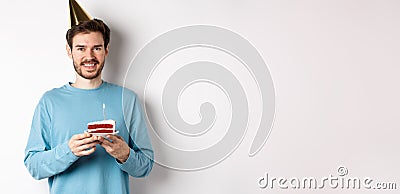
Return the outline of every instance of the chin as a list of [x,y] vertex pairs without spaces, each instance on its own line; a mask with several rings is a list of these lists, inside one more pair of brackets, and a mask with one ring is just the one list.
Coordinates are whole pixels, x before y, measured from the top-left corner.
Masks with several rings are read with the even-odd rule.
[[84,79],[91,80],[93,80],[101,76],[99,75],[101,74],[82,74],[84,75],[80,74],[79,76]]

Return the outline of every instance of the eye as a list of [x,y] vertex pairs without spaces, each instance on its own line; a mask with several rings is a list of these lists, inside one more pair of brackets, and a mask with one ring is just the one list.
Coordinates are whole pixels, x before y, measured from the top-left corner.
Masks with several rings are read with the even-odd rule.
[[84,48],[82,47],[78,47],[77,50],[80,51],[84,51]]
[[97,47],[93,50],[97,51],[101,51],[103,49],[101,47]]

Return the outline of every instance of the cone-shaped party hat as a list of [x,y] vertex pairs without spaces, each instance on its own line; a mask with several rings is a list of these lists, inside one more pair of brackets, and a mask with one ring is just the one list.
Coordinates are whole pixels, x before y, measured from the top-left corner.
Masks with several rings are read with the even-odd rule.
[[74,26],[79,24],[80,22],[85,21],[91,20],[93,18],[74,0],[69,0],[70,21],[70,28],[72,28]]

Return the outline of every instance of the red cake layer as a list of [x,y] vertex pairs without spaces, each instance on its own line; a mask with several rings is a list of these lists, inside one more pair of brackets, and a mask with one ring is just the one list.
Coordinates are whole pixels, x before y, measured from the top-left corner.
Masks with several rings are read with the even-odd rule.
[[114,131],[115,130],[105,129],[101,129],[99,130],[89,132],[92,133],[113,133]]
[[93,125],[88,125],[88,129],[92,129],[103,128],[113,128],[113,125],[111,124],[91,124]]

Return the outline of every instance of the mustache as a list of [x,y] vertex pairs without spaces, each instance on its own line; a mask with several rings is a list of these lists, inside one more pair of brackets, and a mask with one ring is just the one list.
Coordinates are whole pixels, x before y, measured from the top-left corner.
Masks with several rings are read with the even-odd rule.
[[80,63],[81,66],[85,65],[83,64],[86,63],[91,63],[98,64],[99,62],[99,61],[95,59],[90,59],[92,60],[86,60]]

